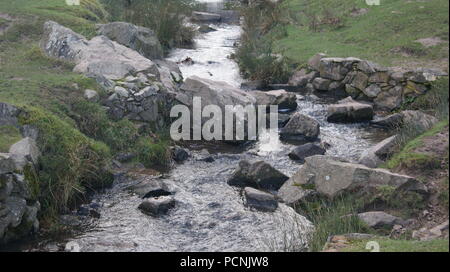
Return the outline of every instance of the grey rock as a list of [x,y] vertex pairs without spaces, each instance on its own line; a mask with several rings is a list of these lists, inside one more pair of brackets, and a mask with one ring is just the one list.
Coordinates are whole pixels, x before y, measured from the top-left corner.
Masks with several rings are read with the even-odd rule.
[[38,140],[39,134],[39,129],[33,125],[24,125],[20,128],[22,136],[26,138],[27,137],[28,137],[36,141]]
[[359,163],[371,168],[375,168],[380,166],[384,161],[394,153],[397,141],[397,134],[382,141],[371,148],[365,151],[361,156],[358,162]]
[[129,23],[123,22],[115,22],[103,25],[99,28],[98,32],[100,35],[104,35],[120,44],[130,48],[138,52],[145,57],[149,59],[159,59],[163,58],[163,50],[161,45],[155,33],[151,29],[134,25]]
[[144,57],[137,52],[118,43],[111,40],[105,36],[99,36],[95,37],[89,41],[82,36],[52,21],[49,21],[44,24],[44,34],[41,42],[41,46],[46,54],[52,57],[58,58],[74,62],[76,65],[73,71],[94,77],[103,77],[108,80],[116,80],[124,78],[129,75],[137,72],[158,73],[156,65],[150,60]]
[[411,177],[403,175],[392,173],[384,169],[372,169],[360,164],[355,164],[341,161],[336,158],[326,156],[316,155],[305,159],[305,164],[291,178],[295,184],[313,184],[316,191],[322,195],[332,198],[346,192],[357,192],[361,194],[372,190],[384,185],[388,185],[393,187],[402,192],[411,191],[418,192],[426,194],[426,188],[418,181]]
[[315,78],[312,83],[315,89],[317,90],[324,91],[328,91],[329,89],[330,83],[331,85],[331,80],[323,78],[318,78],[320,77],[316,78]]
[[0,126],[3,126],[8,125],[18,127],[19,125],[17,117],[19,116],[20,110],[16,107],[12,105],[6,103],[0,102]]
[[228,181],[228,184],[232,186],[243,187],[252,187],[257,189],[270,190],[278,190],[284,183],[289,178],[265,162],[261,161],[251,163],[243,159],[239,164],[239,166],[234,172],[231,177]]
[[147,198],[154,197],[171,195],[171,192],[170,192],[168,187],[162,180],[154,178],[147,178],[142,180],[138,183],[134,185],[129,188],[131,192],[136,194],[141,198]]
[[418,111],[406,110],[408,111],[403,111],[400,113],[402,116],[403,122],[403,126],[406,127],[413,127],[417,130],[423,132],[427,130],[432,128],[438,121],[439,120],[435,117],[431,115]]
[[4,153],[0,153],[0,175],[8,173],[13,173],[16,168],[15,162],[11,155],[12,154]]
[[367,212],[358,214],[358,218],[368,225],[369,227],[374,228],[391,228],[395,225],[404,225],[404,220],[398,217],[396,217],[381,211],[375,211],[371,212]]
[[403,122],[403,115],[399,113],[395,113],[384,117],[379,118],[375,120],[370,121],[370,124],[376,127],[388,129],[396,128],[400,128],[402,126]]
[[220,14],[211,13],[195,11],[192,14],[192,19],[195,21],[204,23],[213,22],[220,22],[222,18]]
[[37,165],[40,154],[39,148],[37,147],[37,143],[31,138],[27,137],[14,144],[10,147],[9,152],[16,165],[16,169],[21,170],[30,162],[35,165]]
[[361,61],[355,58],[322,58],[320,61],[319,68],[320,76],[323,78],[329,79],[337,81],[343,80],[347,74],[351,71],[354,64],[355,64]]
[[328,111],[327,120],[330,122],[356,122],[367,121],[372,120],[374,115],[373,106],[366,104],[354,101],[351,97],[347,97],[347,98],[339,101],[338,104],[335,104],[328,106]]
[[389,90],[381,92],[374,100],[374,105],[377,110],[384,111],[390,111],[395,109],[399,107],[401,104],[403,100],[403,87],[401,86],[397,86],[395,87],[389,89]]
[[94,102],[98,102],[99,98],[99,94],[94,90],[86,89],[84,92],[84,98],[89,101]]
[[315,55],[308,60],[308,66],[312,69],[316,71],[319,71],[320,65],[321,58],[322,59],[326,57],[326,54],[320,53],[319,53]]
[[368,82],[368,77],[365,73],[359,72],[357,72],[354,77],[351,83],[351,87],[352,86],[362,91],[363,91],[366,89]]
[[362,60],[362,61],[358,63],[357,68],[361,71],[367,74],[372,74],[381,71],[387,71],[387,68],[381,67],[381,66],[377,64],[366,60]]
[[293,115],[285,126],[281,129],[280,134],[281,137],[287,139],[292,138],[308,140],[313,140],[317,139],[320,133],[320,126],[318,121],[306,115],[305,115],[298,112]]
[[385,71],[383,72],[377,72],[371,75],[370,76],[368,80],[371,83],[388,83],[390,78],[389,72]]
[[249,93],[254,96],[256,100],[256,105],[277,105],[279,109],[284,109],[295,110],[297,107],[297,99],[295,94],[286,92],[285,90],[274,90],[265,92],[259,91],[253,91]]
[[324,155],[325,153],[327,151],[318,145],[312,143],[308,143],[303,145],[302,145],[293,149],[289,154],[289,156],[292,160],[296,160],[302,163],[303,163],[305,158],[315,155]]
[[159,196],[161,197],[150,198],[146,199],[140,204],[138,208],[144,213],[148,215],[154,216],[158,216],[163,215],[168,213],[171,208],[172,210],[175,206],[175,201],[173,197],[169,196]]
[[182,162],[188,159],[190,155],[189,154],[187,150],[179,147],[174,147],[172,152],[173,156],[173,159],[177,162]]
[[370,98],[374,98],[378,96],[382,91],[382,89],[376,84],[372,84],[367,87],[367,88],[363,90],[363,92],[366,96]]
[[308,73],[305,69],[301,69],[301,70],[294,72],[294,73],[289,80],[288,84],[291,86],[301,87],[305,87],[308,83],[312,82],[318,75],[318,72],[314,71]]
[[278,205],[278,203],[274,195],[249,187],[244,188],[244,193],[246,200],[246,205],[257,210],[267,212],[273,212],[277,209]]
[[318,194],[313,190],[307,189],[303,189],[300,185],[295,183],[293,179],[290,179],[284,183],[284,184],[279,190],[277,195],[285,204],[294,208],[303,203],[306,203],[313,200]]
[[118,95],[120,96],[118,97],[123,97],[127,98],[129,97],[129,93],[125,88],[118,86],[117,85],[114,89],[114,92]]

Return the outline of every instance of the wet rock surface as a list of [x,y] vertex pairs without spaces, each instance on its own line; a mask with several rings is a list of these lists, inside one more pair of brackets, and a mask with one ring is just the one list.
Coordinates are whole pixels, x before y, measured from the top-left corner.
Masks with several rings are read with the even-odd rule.
[[272,212],[276,210],[278,206],[278,202],[275,198],[275,196],[269,193],[264,192],[250,187],[246,187],[244,190],[244,193],[246,201],[246,205],[259,211]]
[[239,162],[239,166],[228,181],[228,185],[229,184],[233,186],[244,187],[251,187],[268,190],[278,190],[288,178],[288,177],[274,168],[270,165],[265,162],[259,161],[254,163],[244,160]]

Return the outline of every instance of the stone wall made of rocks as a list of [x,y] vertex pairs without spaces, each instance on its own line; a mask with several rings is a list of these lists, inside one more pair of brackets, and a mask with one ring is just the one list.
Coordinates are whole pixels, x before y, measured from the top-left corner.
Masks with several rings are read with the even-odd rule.
[[22,238],[39,229],[39,222],[37,218],[37,214],[40,209],[40,204],[37,200],[37,196],[33,192],[31,182],[24,173],[32,171],[37,162],[40,153],[35,141],[34,137],[38,137],[35,128],[20,126],[18,122],[18,117],[20,113],[19,109],[11,105],[0,102],[0,125],[5,125],[14,126],[20,129],[24,138],[11,146],[8,153],[0,153],[0,245]]
[[390,111],[398,108],[411,97],[416,97],[425,94],[430,88],[430,83],[443,76],[449,76],[441,70],[420,68],[412,70],[408,70],[392,67],[388,68],[369,61],[351,57],[347,58],[330,58],[323,54],[317,54],[310,59],[308,63],[309,69],[302,69],[294,73],[289,82],[289,86],[294,86],[305,89],[312,92],[316,91],[321,92],[332,92],[341,95],[350,96],[355,99],[373,102],[376,110],[383,111]]

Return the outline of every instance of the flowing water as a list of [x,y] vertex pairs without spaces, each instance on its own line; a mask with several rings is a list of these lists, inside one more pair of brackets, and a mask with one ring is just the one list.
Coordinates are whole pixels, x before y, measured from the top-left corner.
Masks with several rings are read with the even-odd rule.
[[[142,214],[137,208],[142,200],[128,192],[127,187],[137,181],[123,177],[117,179],[112,189],[97,197],[96,202],[102,206],[99,210],[101,217],[95,220],[89,228],[78,235],[63,241],[79,244],[81,251],[254,251],[277,250],[303,250],[307,232],[311,225],[305,218],[297,214],[290,208],[282,204],[275,213],[265,213],[253,211],[245,207],[243,199],[239,190],[228,185],[226,181],[241,160],[246,159],[251,161],[264,160],[290,177],[302,166],[289,159],[287,155],[294,146],[280,141],[277,132],[262,135],[258,142],[241,150],[225,150],[221,147],[210,147],[215,161],[211,163],[198,160],[203,154],[192,149],[192,156],[183,164],[177,166],[162,177],[174,193],[176,208],[170,211],[166,216],[155,218]],[[180,65],[185,78],[192,75],[223,81],[238,87],[242,81],[236,63],[227,57],[234,51],[233,44],[238,40],[240,33],[240,26],[231,24],[218,24],[211,26],[218,30],[197,37],[195,49],[176,49],[168,58],[173,61],[180,61],[189,56],[194,61],[193,65]],[[326,109],[327,101],[315,98],[299,97],[298,111],[311,116],[321,123],[321,140],[330,144],[327,154],[343,157],[353,161],[376,141],[376,133],[368,128],[367,124],[331,124],[326,121]],[[222,7],[223,1],[202,1],[207,2],[209,10],[216,11]]]

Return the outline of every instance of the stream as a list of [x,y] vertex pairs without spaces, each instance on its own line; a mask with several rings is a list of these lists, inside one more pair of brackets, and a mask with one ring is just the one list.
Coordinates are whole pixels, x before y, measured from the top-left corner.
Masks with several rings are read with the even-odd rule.
[[[137,182],[120,174],[113,187],[102,194],[94,197],[94,202],[99,205],[100,218],[93,220],[92,224],[78,235],[65,239],[63,243],[76,243],[81,251],[232,251],[273,251],[304,250],[308,232],[312,225],[302,216],[282,203],[274,214],[253,211],[245,207],[243,198],[239,189],[229,186],[226,181],[242,159],[253,161],[264,160],[288,176],[294,175],[301,165],[289,159],[288,154],[294,145],[280,141],[277,133],[262,135],[258,142],[239,150],[212,146],[205,146],[213,156],[214,162],[207,163],[198,159],[202,157],[201,147],[192,148],[190,158],[161,177],[174,194],[177,206],[166,215],[156,218],[145,215],[137,209],[142,200],[138,197],[129,193],[127,187]],[[200,35],[195,39],[195,49],[176,49],[169,55],[168,60],[179,62],[189,56],[194,61],[193,65],[180,65],[184,78],[193,75],[226,82],[234,86],[239,86],[244,81],[240,76],[237,64],[227,57],[235,50],[233,46],[239,38],[241,29],[238,25],[224,23],[211,25],[216,31]],[[318,120],[321,126],[321,140],[331,145],[326,154],[343,157],[351,161],[357,160],[361,153],[379,140],[380,134],[365,123],[353,124],[331,124],[326,121],[326,110],[329,99],[305,96],[299,96],[297,110]],[[219,12],[223,5],[223,1],[203,0],[210,12]]]

